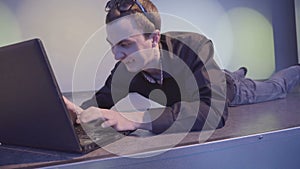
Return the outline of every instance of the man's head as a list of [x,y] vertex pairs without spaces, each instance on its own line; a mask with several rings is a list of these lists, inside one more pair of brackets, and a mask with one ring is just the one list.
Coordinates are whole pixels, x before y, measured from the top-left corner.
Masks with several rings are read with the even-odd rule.
[[149,0],[110,0],[106,6],[106,10],[108,13],[106,18],[107,40],[112,46],[112,51],[115,56],[115,59],[123,62],[126,66],[128,70],[132,72],[136,72],[149,69],[156,68],[159,61],[159,49],[158,45],[160,38],[160,18],[156,8]]

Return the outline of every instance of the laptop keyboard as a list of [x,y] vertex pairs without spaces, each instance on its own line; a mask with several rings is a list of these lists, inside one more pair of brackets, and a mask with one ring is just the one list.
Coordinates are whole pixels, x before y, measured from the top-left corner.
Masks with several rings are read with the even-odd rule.
[[79,140],[81,145],[84,146],[97,143],[96,144],[101,147],[114,142],[128,135],[134,131],[126,131],[118,132],[112,128],[103,128],[98,124],[102,122],[96,121],[92,121],[92,122],[81,125],[76,124],[75,127],[75,131],[78,136]]

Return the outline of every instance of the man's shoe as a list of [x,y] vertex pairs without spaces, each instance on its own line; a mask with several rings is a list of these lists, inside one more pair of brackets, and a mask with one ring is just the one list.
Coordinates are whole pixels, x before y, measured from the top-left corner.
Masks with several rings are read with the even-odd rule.
[[246,67],[240,67],[236,72],[244,76],[245,77],[248,71]]

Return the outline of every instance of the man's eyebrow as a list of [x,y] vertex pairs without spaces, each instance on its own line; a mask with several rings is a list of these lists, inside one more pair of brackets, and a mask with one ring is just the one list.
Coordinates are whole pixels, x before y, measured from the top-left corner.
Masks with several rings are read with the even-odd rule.
[[109,38],[106,38],[106,40],[109,44],[113,46],[119,44],[123,43],[121,42],[127,42],[131,40],[125,39],[124,39],[120,41],[115,44],[114,44],[107,39]]

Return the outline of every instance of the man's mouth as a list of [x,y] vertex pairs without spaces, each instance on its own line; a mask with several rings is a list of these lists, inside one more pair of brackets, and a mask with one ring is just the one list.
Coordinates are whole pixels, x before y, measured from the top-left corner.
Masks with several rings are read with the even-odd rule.
[[124,63],[126,64],[130,64],[134,62],[136,60],[133,59],[131,60],[129,60]]

